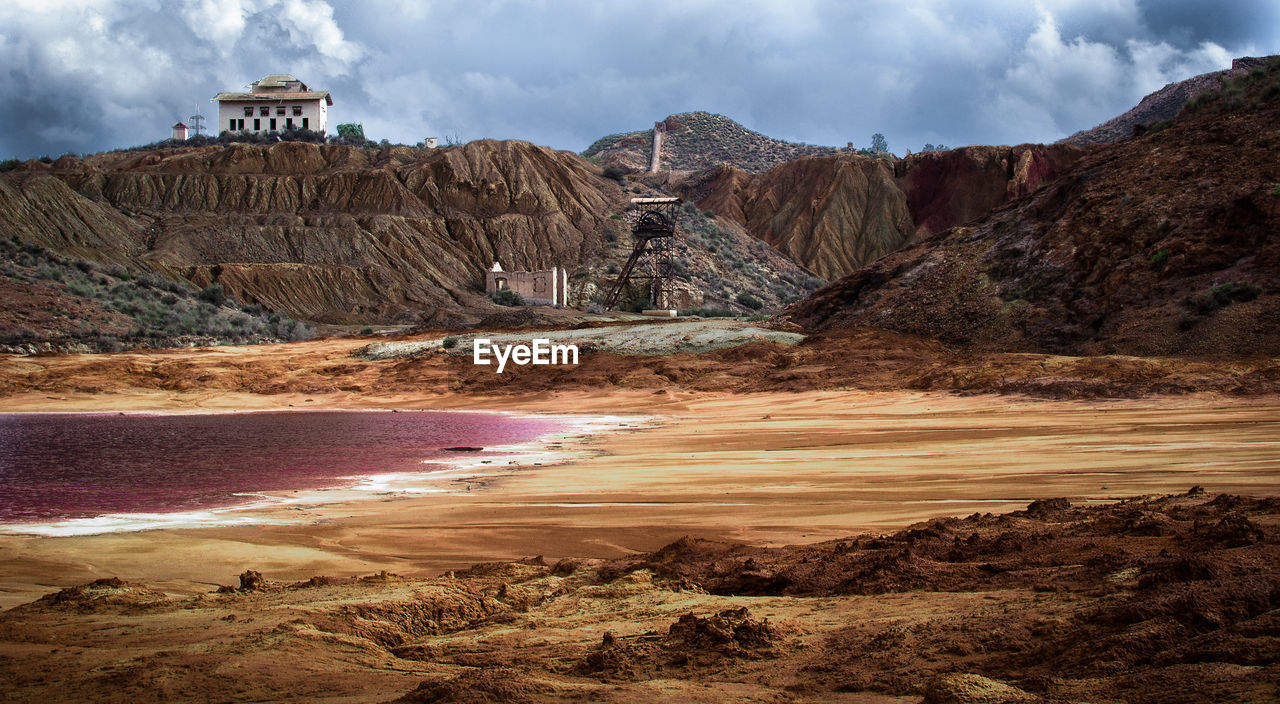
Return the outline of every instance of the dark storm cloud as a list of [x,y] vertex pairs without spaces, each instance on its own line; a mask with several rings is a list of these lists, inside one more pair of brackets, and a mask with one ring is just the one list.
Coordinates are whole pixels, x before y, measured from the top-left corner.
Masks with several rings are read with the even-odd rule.
[[520,2],[261,0],[19,1],[0,9],[0,157],[83,152],[155,141],[196,108],[213,114],[212,94],[237,89],[268,73],[289,72],[334,94],[331,122],[361,121],[371,137],[412,143],[425,138],[518,138],[578,151],[605,134],[644,128],[671,113],[698,109],[722,113],[768,135],[819,144],[867,144],[872,132],[884,132],[897,153],[927,142],[952,144],[1052,141],[1110,118],[1165,83],[1228,66],[1232,56],[1277,52],[1276,13],[1271,2],[1215,3],[1209,13],[1193,2],[964,0],[771,1],[665,0],[626,4],[593,0]]
[[1273,53],[1280,30],[1280,4],[1272,0],[1246,0],[1224,3],[1212,3],[1201,0],[1140,0],[1138,4],[1149,28],[1157,36],[1166,37],[1177,46],[1189,47],[1212,41],[1221,45],[1241,45],[1252,44],[1269,48]]

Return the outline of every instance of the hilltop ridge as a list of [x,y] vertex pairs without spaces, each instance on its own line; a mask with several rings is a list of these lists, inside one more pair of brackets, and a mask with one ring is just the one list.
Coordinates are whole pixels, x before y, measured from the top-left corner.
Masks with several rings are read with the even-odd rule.
[[[831,147],[794,143],[772,138],[749,129],[726,116],[699,111],[671,115],[662,121],[666,130],[662,151],[662,170],[686,171],[707,169],[726,164],[753,173],[763,172],[782,163],[806,156],[834,155],[846,150]],[[604,166],[614,166],[626,172],[644,172],[650,162],[653,128],[647,130],[610,135],[598,140],[581,153],[584,157],[596,159]]]

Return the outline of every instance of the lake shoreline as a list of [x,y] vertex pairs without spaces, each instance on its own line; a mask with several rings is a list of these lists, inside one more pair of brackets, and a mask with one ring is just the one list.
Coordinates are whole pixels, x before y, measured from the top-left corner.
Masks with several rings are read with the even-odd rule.
[[[685,535],[766,545],[799,544],[896,529],[931,517],[1016,510],[1039,498],[1062,496],[1091,503],[1144,494],[1184,492],[1191,486],[1252,495],[1275,494],[1277,450],[1269,444],[1280,422],[1278,400],[1192,397],[1105,401],[1056,401],[914,392],[815,392],[772,394],[660,393],[632,391],[495,397],[408,395],[377,397],[310,396],[319,408],[471,408],[553,414],[625,415],[631,419],[611,431],[567,436],[556,449],[575,452],[575,461],[537,466],[530,471],[497,471],[473,491],[442,495],[378,495],[359,501],[291,505],[261,510],[274,524],[155,530],[74,537],[0,536],[0,607],[14,606],[60,588],[109,576],[142,580],[176,594],[199,595],[251,568],[278,580],[388,572],[427,577],[480,562],[533,556],[613,558],[656,549]],[[176,394],[144,392],[88,399],[99,408],[261,408],[278,405],[282,399],[248,394]],[[18,407],[65,410],[84,401],[26,398]]]

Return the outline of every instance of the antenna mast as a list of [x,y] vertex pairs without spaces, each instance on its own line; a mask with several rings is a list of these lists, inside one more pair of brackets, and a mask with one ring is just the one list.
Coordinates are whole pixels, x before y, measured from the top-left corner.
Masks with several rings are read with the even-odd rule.
[[192,127],[196,136],[200,136],[203,131],[203,123],[205,118],[200,113],[198,102],[195,106],[195,114],[187,118],[192,122]]

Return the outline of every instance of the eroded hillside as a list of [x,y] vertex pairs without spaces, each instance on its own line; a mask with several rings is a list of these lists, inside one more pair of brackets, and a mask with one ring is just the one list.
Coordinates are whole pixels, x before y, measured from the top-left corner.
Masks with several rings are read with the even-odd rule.
[[975,147],[917,154],[898,160],[850,154],[797,159],[758,175],[725,165],[692,176],[677,187],[685,197],[731,221],[827,279],[845,275],[914,240],[978,218],[999,205],[1032,192],[1061,173],[1085,152],[1080,148],[1063,145],[1022,145],[1015,147]]
[[1075,353],[1280,355],[1280,168],[1275,160],[1280,138],[1280,65],[1273,64],[1201,101],[1167,129],[1091,152],[1044,189],[999,209],[972,226],[958,227],[892,254],[828,286],[788,311],[795,321],[813,330],[868,325],[979,349],[1038,350]]
[[520,142],[483,141],[432,152],[395,148],[367,151],[349,147],[288,143],[100,154],[81,160],[66,156],[46,168],[33,161],[0,180],[0,234],[30,239],[56,251],[96,261],[136,265],[201,286],[218,281],[240,300],[309,319],[328,322],[409,321],[426,312],[444,315],[481,302],[481,273],[497,259],[510,268],[547,268],[556,264],[573,266],[602,248],[604,219],[623,201],[619,187],[577,156]]

